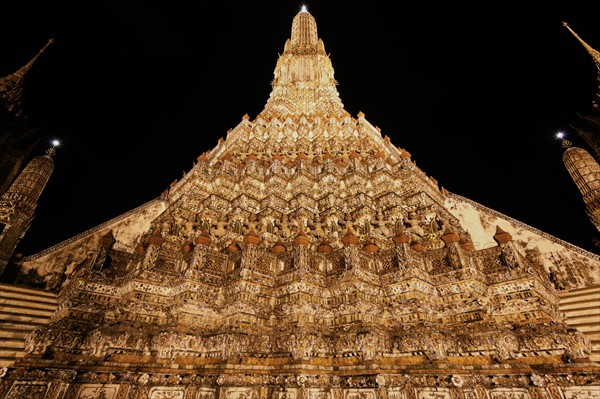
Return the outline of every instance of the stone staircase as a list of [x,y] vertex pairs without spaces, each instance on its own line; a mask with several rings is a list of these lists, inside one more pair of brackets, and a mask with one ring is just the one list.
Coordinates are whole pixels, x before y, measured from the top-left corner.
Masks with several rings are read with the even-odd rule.
[[11,366],[19,358],[25,355],[24,347],[26,335],[36,328],[51,321],[51,316],[57,308],[57,295],[49,292],[0,283],[0,367]]
[[595,286],[570,290],[561,292],[560,297],[560,309],[566,316],[566,323],[576,328],[580,331],[588,336],[592,344],[592,353],[589,359],[595,362],[600,362],[600,285]]

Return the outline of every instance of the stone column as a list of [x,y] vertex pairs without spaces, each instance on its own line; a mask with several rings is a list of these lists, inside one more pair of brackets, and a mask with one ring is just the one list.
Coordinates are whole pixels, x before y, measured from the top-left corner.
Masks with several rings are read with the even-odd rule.
[[159,251],[161,246],[165,240],[158,229],[153,234],[146,239],[147,248],[144,257],[142,264],[142,269],[151,269],[155,264],[158,257]]

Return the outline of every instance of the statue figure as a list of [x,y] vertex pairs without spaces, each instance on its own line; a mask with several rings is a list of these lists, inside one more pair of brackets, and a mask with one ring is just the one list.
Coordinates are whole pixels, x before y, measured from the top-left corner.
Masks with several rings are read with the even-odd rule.
[[416,234],[420,237],[424,237],[426,235],[426,231],[421,227],[420,222],[420,221],[417,216],[416,212],[413,211],[409,213],[409,217],[404,219],[405,223],[408,224],[408,230],[412,233]]

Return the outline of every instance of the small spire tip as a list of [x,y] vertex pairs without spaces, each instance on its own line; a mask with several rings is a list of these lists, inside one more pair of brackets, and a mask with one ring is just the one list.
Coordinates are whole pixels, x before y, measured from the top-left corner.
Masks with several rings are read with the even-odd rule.
[[46,155],[51,156],[55,155],[56,153],[56,146],[57,148],[60,144],[60,141],[56,139],[55,139],[51,141],[51,147],[46,150]]

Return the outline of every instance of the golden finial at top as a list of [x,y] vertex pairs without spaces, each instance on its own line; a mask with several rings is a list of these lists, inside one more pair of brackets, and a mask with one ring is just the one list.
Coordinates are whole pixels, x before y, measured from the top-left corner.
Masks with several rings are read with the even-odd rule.
[[572,143],[570,140],[566,139],[562,139],[561,142],[561,146],[566,149],[567,148],[571,147]]
[[60,141],[56,139],[53,139],[51,143],[51,147],[50,147],[46,150],[45,154],[49,156],[52,156],[56,154],[56,146],[57,148],[60,144]]
[[560,132],[556,134],[556,136],[559,140],[560,138],[560,143],[562,147],[566,149],[570,147],[572,144],[573,143],[569,140],[565,138],[565,134],[562,132]]

